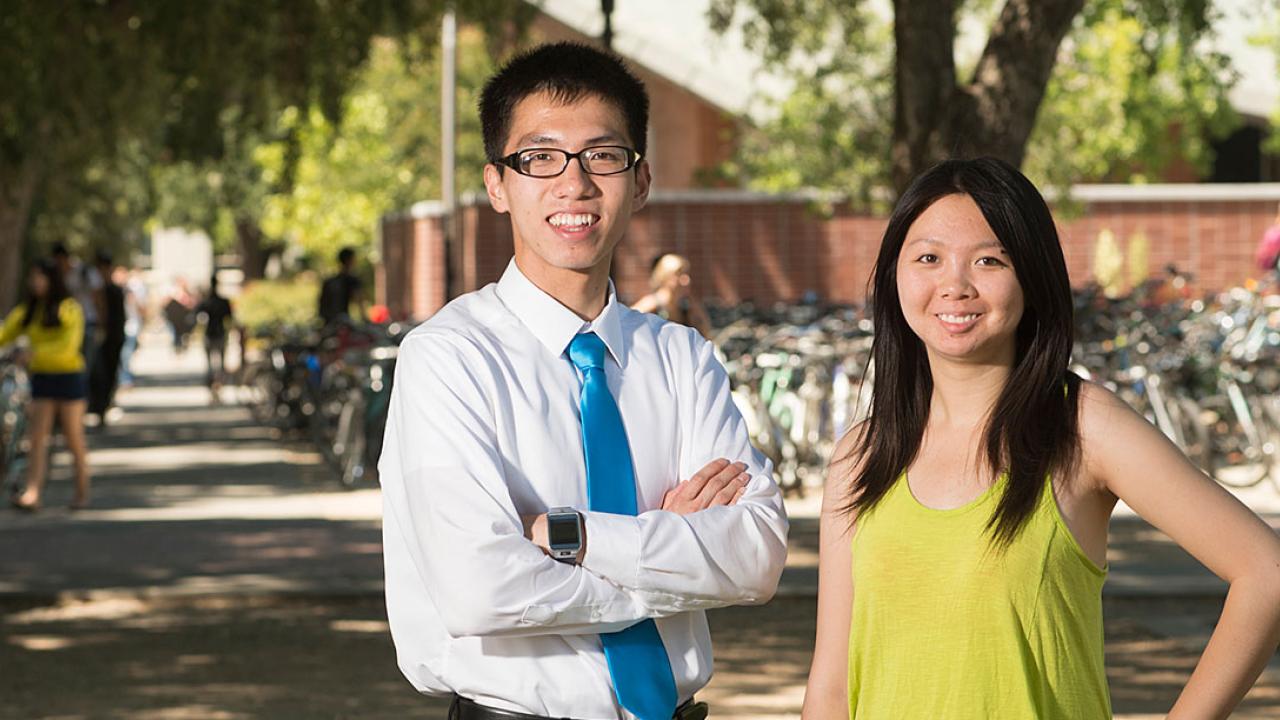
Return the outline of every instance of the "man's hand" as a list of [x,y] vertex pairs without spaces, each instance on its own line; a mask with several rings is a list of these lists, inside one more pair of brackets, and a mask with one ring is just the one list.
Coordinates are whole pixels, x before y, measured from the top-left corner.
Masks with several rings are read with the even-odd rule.
[[730,463],[726,458],[719,458],[709,463],[691,478],[682,482],[665,494],[661,508],[682,515],[686,515],[712,507],[732,505],[741,497],[750,479],[746,471],[746,464],[741,462]]

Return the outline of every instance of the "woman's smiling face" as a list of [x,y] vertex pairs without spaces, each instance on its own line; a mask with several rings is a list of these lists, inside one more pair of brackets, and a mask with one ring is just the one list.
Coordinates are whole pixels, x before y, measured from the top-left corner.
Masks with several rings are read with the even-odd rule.
[[45,274],[37,267],[31,269],[28,275],[28,288],[33,296],[39,298],[43,298],[47,295],[49,288],[49,281]]
[[965,363],[1013,365],[1016,346],[1016,332],[1024,310],[1024,296],[1009,256],[971,196],[952,193],[933,203],[912,223],[896,263],[897,292],[905,320],[927,349],[932,363],[942,359]]

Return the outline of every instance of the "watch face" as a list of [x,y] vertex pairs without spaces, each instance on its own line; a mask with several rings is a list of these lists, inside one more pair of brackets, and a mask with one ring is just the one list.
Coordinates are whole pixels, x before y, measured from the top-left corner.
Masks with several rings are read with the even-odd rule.
[[559,546],[564,547],[574,547],[580,543],[578,524],[577,518],[573,516],[557,516],[548,518],[548,528],[549,544],[553,547]]

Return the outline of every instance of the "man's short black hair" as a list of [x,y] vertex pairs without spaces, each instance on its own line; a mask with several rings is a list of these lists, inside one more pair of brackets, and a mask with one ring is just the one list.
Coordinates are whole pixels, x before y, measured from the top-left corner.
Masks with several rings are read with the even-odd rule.
[[621,112],[634,149],[642,155],[646,152],[649,99],[644,85],[617,55],[580,43],[563,42],[539,46],[514,57],[485,84],[479,104],[486,157],[492,163],[503,157],[516,105],[528,96],[545,92],[558,102],[571,103],[589,95],[594,95],[613,105]]
[[69,252],[67,246],[62,242],[56,242],[51,249],[51,255],[55,257],[69,257]]
[[340,264],[345,265],[351,262],[355,256],[355,252],[353,248],[349,247],[344,247],[337,253],[337,259]]

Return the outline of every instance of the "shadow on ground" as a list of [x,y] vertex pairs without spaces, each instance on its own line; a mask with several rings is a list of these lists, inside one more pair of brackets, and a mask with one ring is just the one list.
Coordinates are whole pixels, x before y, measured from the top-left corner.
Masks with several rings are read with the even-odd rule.
[[[164,720],[266,718],[444,718],[444,702],[418,696],[398,673],[381,601],[375,596],[311,596],[301,597],[143,598],[122,596],[67,602],[55,607],[5,605],[0,630],[0,694],[5,700],[0,716]],[[711,702],[716,720],[790,719],[799,716],[813,639],[815,604],[812,599],[781,598],[763,607],[723,609],[709,614],[718,661],[712,684],[699,696]],[[1109,599],[1107,606],[1107,669],[1117,718],[1165,713],[1185,682],[1221,607],[1213,599]],[[1273,718],[1280,715],[1280,673],[1270,669],[1233,718]]]
[[[241,592],[382,592],[381,530],[375,521],[344,521],[313,519],[274,519],[269,523],[247,520],[213,519],[187,522],[82,522],[21,528],[20,532],[0,531],[0,545],[9,548],[0,580],[0,594],[17,593],[42,595],[108,588],[133,588],[184,593]],[[39,548],[38,552],[17,552],[7,536],[20,537],[22,545]]]

